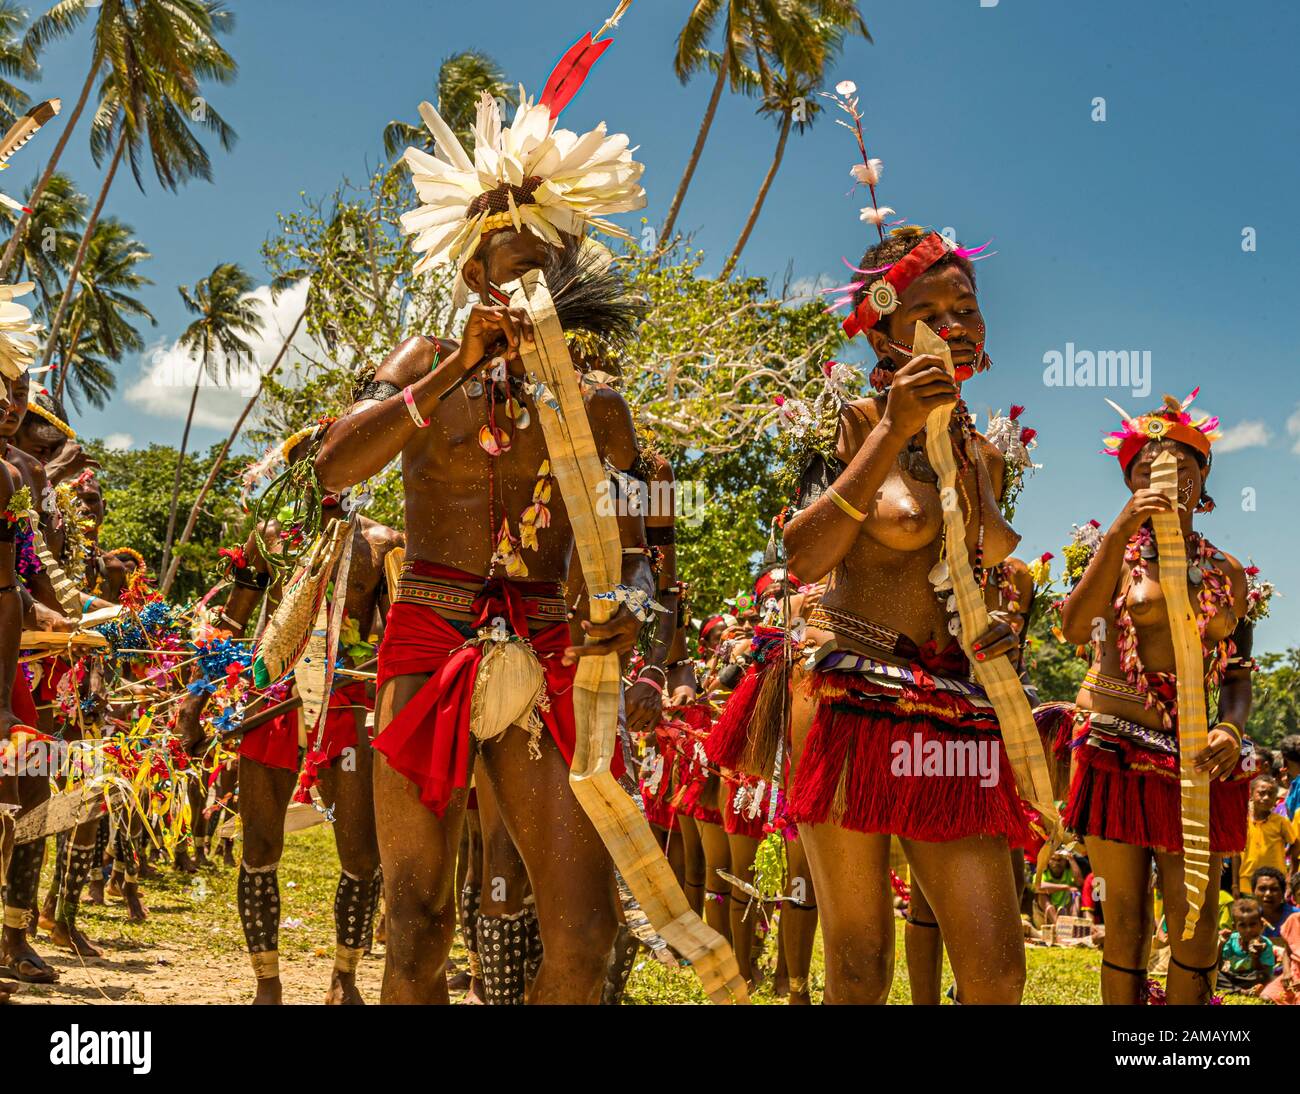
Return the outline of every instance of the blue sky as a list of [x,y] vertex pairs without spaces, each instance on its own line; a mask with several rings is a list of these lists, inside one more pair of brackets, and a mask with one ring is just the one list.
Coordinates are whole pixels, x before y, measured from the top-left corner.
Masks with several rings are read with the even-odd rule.
[[[966,388],[972,411],[1026,404],[1025,422],[1040,428],[1039,473],[1028,484],[1018,519],[1025,557],[1060,548],[1073,522],[1113,519],[1126,496],[1115,462],[1098,454],[1101,431],[1112,426],[1105,395],[1134,411],[1202,384],[1201,405],[1222,417],[1233,441],[1217,458],[1211,485],[1220,509],[1201,526],[1220,546],[1258,562],[1284,593],[1258,634],[1260,649],[1296,644],[1300,590],[1286,573],[1300,529],[1300,387],[1295,378],[1300,359],[1287,317],[1295,310],[1300,124],[1295,107],[1293,44],[1300,33],[1300,7],[1283,1],[1162,3],[981,0],[865,1],[862,6],[876,43],[852,42],[832,76],[857,82],[867,111],[869,148],[886,163],[880,198],[913,221],[954,228],[967,243],[993,239],[997,256],[979,266],[993,368]],[[382,126],[393,117],[413,118],[443,56],[466,47],[485,49],[535,92],[564,47],[608,16],[614,0],[494,0],[490,5],[432,0],[234,0],[238,26],[229,44],[242,69],[235,85],[213,91],[213,101],[241,136],[231,155],[214,152],[215,180],[172,195],[120,176],[108,204],[154,251],[146,300],[159,319],[150,348],[169,346],[187,321],[175,288],[230,260],[262,274],[258,246],[303,191],[320,195],[379,162]],[[689,0],[636,0],[611,48],[565,118],[576,129],[605,118],[641,146],[652,221],[662,218],[688,153],[709,91],[707,79],[682,87],[671,73],[672,48]],[[857,260],[867,239],[847,177],[855,150],[848,134],[824,117],[807,135],[795,137],[744,261],[750,272],[842,280],[841,255]],[[771,154],[776,132],[749,100],[727,97],[680,220],[719,266],[736,236]],[[1150,351],[1153,391],[1143,398],[1124,390],[1045,386],[1045,356],[1069,345],[1088,351]],[[144,359],[124,363],[115,403],[76,422],[87,435],[127,434],[134,444],[178,441],[184,412],[124,397],[140,380]],[[73,101],[84,75],[85,35],[50,50],[39,92]],[[63,163],[84,190],[98,185],[83,125]],[[16,161],[5,188],[16,192],[34,173],[53,136],[44,132]],[[1255,229],[1256,250],[1241,247],[1246,228]],[[1105,98],[1105,121],[1093,121],[1097,97]],[[217,429],[201,428],[198,443],[217,440]]]

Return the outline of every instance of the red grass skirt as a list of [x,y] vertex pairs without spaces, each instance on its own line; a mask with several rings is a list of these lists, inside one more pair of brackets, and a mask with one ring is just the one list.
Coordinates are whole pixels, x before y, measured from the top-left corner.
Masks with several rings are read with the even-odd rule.
[[[857,673],[813,672],[805,685],[819,704],[788,793],[788,818],[799,824],[831,823],[863,833],[886,833],[927,842],[945,842],[973,836],[1002,836],[1014,846],[1026,846],[1030,833],[1026,812],[1016,791],[1014,775],[1001,744],[1000,731],[992,709],[977,706],[965,696],[907,686],[886,691]],[[985,779],[976,772],[927,774],[926,758],[934,755],[938,744],[942,756],[971,753],[965,742],[981,746],[992,768],[991,746],[996,745],[996,769]]]
[[708,763],[705,748],[712,725],[712,715],[703,705],[685,708],[681,713],[681,719],[690,728],[689,736],[683,740],[680,785],[672,801],[672,807],[677,814],[688,816],[703,823],[722,825],[722,815],[717,807],[709,803],[717,801],[720,793],[720,778]]
[[[1073,752],[1073,772],[1063,821],[1066,827],[1084,837],[1093,836],[1137,846],[1173,852],[1182,852],[1181,805],[1177,751],[1169,752],[1142,747],[1137,742],[1099,730],[1094,735],[1088,710],[1078,710],[1071,720],[1072,734],[1065,748]],[[1210,785],[1210,848],[1212,854],[1231,854],[1243,850],[1246,840],[1250,776],[1240,759],[1229,781],[1213,780]]]
[[781,629],[759,626],[755,635],[756,659],[747,666],[741,680],[728,698],[721,714],[709,734],[706,750],[709,759],[716,767],[734,770],[741,768],[751,725],[764,683],[771,670],[780,664],[783,650],[784,633]]
[[730,835],[738,835],[760,840],[767,834],[766,822],[770,807],[772,788],[770,783],[764,783],[764,789],[756,816],[751,816],[747,803],[742,803],[741,810],[736,809],[738,792],[742,787],[747,791],[746,798],[752,793],[761,780],[746,777],[739,780],[727,779],[725,783],[725,799],[722,816],[724,830]]
[[673,802],[682,785],[687,766],[686,751],[694,748],[689,726],[675,718],[660,723],[654,730],[655,770],[651,777],[640,779],[640,790],[647,820],[652,824],[670,831],[678,828],[677,814]]

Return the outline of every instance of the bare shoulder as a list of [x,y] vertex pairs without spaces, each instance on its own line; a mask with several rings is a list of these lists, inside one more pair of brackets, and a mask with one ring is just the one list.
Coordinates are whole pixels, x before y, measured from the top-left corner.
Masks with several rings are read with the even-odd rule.
[[638,456],[633,418],[627,402],[618,391],[606,384],[587,382],[583,384],[583,398],[599,450],[621,470],[629,469]]
[[361,528],[363,534],[371,547],[382,553],[386,553],[390,550],[404,545],[404,534],[378,522],[363,517]]
[[402,387],[414,382],[429,372],[440,358],[449,352],[448,343],[425,335],[417,335],[405,339],[397,345],[385,360],[376,368],[375,379]]
[[836,439],[836,456],[846,464],[861,447],[872,430],[879,423],[881,412],[877,399],[870,397],[847,401],[841,404],[839,416],[838,435]]

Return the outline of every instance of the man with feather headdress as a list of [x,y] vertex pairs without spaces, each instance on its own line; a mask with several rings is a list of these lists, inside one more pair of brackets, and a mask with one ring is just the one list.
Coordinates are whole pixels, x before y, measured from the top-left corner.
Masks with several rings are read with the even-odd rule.
[[[574,550],[574,533],[554,481],[536,410],[555,398],[523,368],[519,349],[535,337],[528,314],[508,306],[502,286],[546,265],[590,228],[621,237],[606,215],[643,208],[645,198],[626,135],[608,136],[603,124],[582,135],[557,127],[557,118],[609,41],[599,40],[627,6],[626,0],[609,23],[568,50],[537,101],[523,96],[511,126],[503,127],[498,103],[485,96],[478,109],[472,151],[467,151],[431,105],[420,107],[437,149],[405,152],[422,205],[403,218],[422,257],[416,270],[454,266],[458,304],[477,294],[458,343],[421,334],[406,340],[380,365],[358,403],[328,430],[315,465],[324,489],[341,491],[402,457],[408,553],[380,652],[377,705],[376,808],[388,914],[385,1002],[446,1002],[444,967],[455,924],[452,879],[471,766],[488,781],[533,882],[545,953],[529,998],[536,1002],[597,1002],[617,925],[611,859],[567,783],[576,738],[571,686],[578,657],[630,650],[642,621],[625,605],[607,623],[587,626],[587,645],[571,646],[562,589]],[[616,470],[626,473],[638,456],[628,405],[611,387],[590,382],[583,393],[599,455]],[[505,984],[517,975],[528,943],[523,922],[478,920],[485,975]],[[624,557],[622,595],[642,613],[653,592],[642,519],[639,514],[619,518]],[[551,286],[563,326],[563,286]]]

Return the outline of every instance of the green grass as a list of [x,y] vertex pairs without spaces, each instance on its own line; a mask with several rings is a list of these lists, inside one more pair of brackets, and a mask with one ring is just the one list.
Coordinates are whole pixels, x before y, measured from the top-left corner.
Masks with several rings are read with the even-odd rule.
[[[236,870],[220,867],[186,877],[167,867],[142,884],[150,916],[145,924],[129,924],[119,903],[100,908],[83,904],[80,921],[87,935],[103,945],[106,959],[115,964],[149,960],[149,950],[160,949],[177,974],[218,977],[238,985],[235,995],[243,997],[250,977],[236,906]],[[282,962],[300,967],[311,979],[310,999],[317,1002],[327,982],[334,951],[333,903],[338,870],[331,829],[320,826],[289,836],[280,870],[282,913],[280,947]],[[1028,1004],[1097,1004],[1101,953],[1093,948],[1030,947],[1027,951],[1028,974],[1024,1002]],[[690,968],[669,968],[642,951],[629,983],[628,1004],[688,1004],[708,1002]],[[896,968],[889,1003],[908,1004],[910,997],[903,954],[903,923],[896,923]],[[770,992],[775,953],[770,945],[764,956],[765,980],[753,998],[756,1004],[781,1004]],[[811,983],[814,1002],[821,1001],[824,977],[820,935],[814,955]],[[132,988],[141,982],[127,975],[114,999],[141,1001],[149,997]],[[366,959],[374,981],[366,996],[375,999],[381,957]],[[33,994],[55,998],[68,995],[62,987],[29,989]],[[464,964],[464,951],[457,936],[452,959]],[[943,989],[951,985],[951,972],[945,960]],[[42,894],[49,885],[50,863],[48,859]],[[1253,1002],[1230,996],[1229,1003]]]

